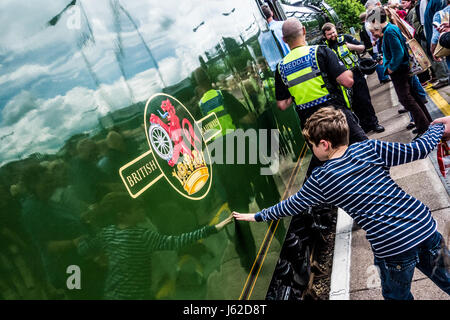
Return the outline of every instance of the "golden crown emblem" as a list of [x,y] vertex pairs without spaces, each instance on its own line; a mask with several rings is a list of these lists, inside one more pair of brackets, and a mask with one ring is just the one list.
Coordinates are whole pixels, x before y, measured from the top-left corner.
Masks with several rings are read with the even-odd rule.
[[206,163],[202,154],[196,150],[192,150],[192,157],[188,154],[183,154],[183,161],[179,162],[176,167],[177,168],[173,170],[172,174],[181,184],[186,192],[190,195],[194,194],[202,188],[206,183],[209,177],[209,172]]

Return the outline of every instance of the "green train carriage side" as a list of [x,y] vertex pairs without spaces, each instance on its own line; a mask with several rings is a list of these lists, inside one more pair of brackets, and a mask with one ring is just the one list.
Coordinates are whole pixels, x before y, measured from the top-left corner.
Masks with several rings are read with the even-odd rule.
[[293,108],[282,113],[276,108],[272,74],[262,54],[259,36],[268,30],[256,0],[200,1],[127,1],[111,0],[62,2],[43,0],[25,4],[11,2],[0,5],[3,14],[0,58],[0,298],[8,299],[264,299],[289,225],[288,220],[275,224],[247,224],[234,222],[217,232],[210,228],[228,217],[232,210],[252,212],[274,204],[294,192],[302,183],[310,155],[300,131],[297,117]]

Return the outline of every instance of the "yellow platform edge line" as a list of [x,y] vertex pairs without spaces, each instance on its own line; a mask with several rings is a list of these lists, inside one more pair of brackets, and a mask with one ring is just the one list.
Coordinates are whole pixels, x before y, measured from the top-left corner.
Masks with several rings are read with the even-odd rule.
[[437,90],[433,89],[431,84],[429,84],[425,89],[428,94],[432,100],[445,116],[449,116],[450,114],[450,105],[440,94]]

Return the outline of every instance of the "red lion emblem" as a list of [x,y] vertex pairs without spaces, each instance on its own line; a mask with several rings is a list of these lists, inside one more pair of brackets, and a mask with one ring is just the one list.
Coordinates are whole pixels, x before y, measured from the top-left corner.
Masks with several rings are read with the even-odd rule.
[[[180,154],[187,154],[192,157],[192,152],[185,142],[183,136],[182,129],[185,137],[189,139],[189,143],[198,151],[195,145],[195,141],[200,141],[200,139],[196,136],[191,123],[185,117],[182,122],[182,126],[180,126],[180,120],[176,114],[176,111],[174,107],[171,103],[169,98],[161,103],[161,108],[165,113],[166,117],[168,121],[168,124],[164,123],[157,115],[151,114],[149,119],[150,123],[160,125],[168,134],[173,143],[173,153],[172,157],[168,162],[169,166],[173,167],[177,162],[179,158]],[[189,131],[184,128],[187,123]]]

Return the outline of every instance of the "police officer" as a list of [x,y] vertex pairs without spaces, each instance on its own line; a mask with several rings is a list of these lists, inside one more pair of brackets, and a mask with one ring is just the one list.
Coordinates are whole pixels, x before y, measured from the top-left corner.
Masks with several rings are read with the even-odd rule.
[[385,131],[384,127],[380,125],[372,104],[368,86],[364,75],[359,68],[358,59],[354,52],[362,53],[366,47],[350,35],[338,35],[334,24],[330,23],[325,23],[322,28],[323,37],[325,37],[327,46],[334,51],[339,58],[344,64],[347,70],[352,70],[353,74],[354,84],[351,91],[351,105],[352,109],[359,119],[361,126],[366,133],[372,131],[372,130],[378,133]]
[[[279,64],[276,72],[275,79],[277,106],[282,110],[286,110],[294,102],[302,127],[313,113],[322,107],[333,106],[342,110],[346,116],[350,130],[349,138],[351,143],[366,140],[367,136],[359,125],[355,116],[346,105],[342,87],[351,88],[354,82],[352,71],[347,69],[332,50],[324,46],[308,46],[306,42],[306,30],[299,20],[293,17],[287,19],[283,25],[283,39],[289,46],[291,51]],[[315,167],[322,163],[313,155],[308,171],[308,176]]]
[[215,112],[221,127],[221,132],[222,136],[226,136],[226,130],[228,129],[235,130],[236,128],[230,115],[225,109],[224,104],[224,99],[223,95],[221,91],[211,88],[203,94],[199,103],[201,110],[203,115],[207,115]]
[[[213,176],[219,177],[213,180],[213,188],[225,202],[228,202],[229,209],[240,208],[246,212],[249,210],[250,197],[253,193],[250,179],[246,179],[247,174],[257,169],[255,165],[245,164],[229,164],[224,161],[225,153],[230,150],[225,150],[227,140],[233,139],[233,131],[236,129],[247,129],[250,125],[250,114],[241,102],[226,90],[217,90],[212,87],[212,82],[205,70],[200,66],[194,73],[194,78],[197,84],[197,93],[200,97],[199,105],[202,116],[206,116],[212,113],[215,113],[221,128],[220,134],[215,135],[208,147],[211,154],[211,160],[214,158],[219,161],[213,163]],[[234,225],[236,230],[233,241],[236,245],[235,248],[239,256],[241,265],[248,273],[250,271],[254,260],[256,256],[256,250],[255,241],[249,225],[242,223]],[[233,154],[237,156],[237,145],[233,143]],[[239,191],[232,187],[239,184]],[[214,128],[218,130],[218,125]]]

